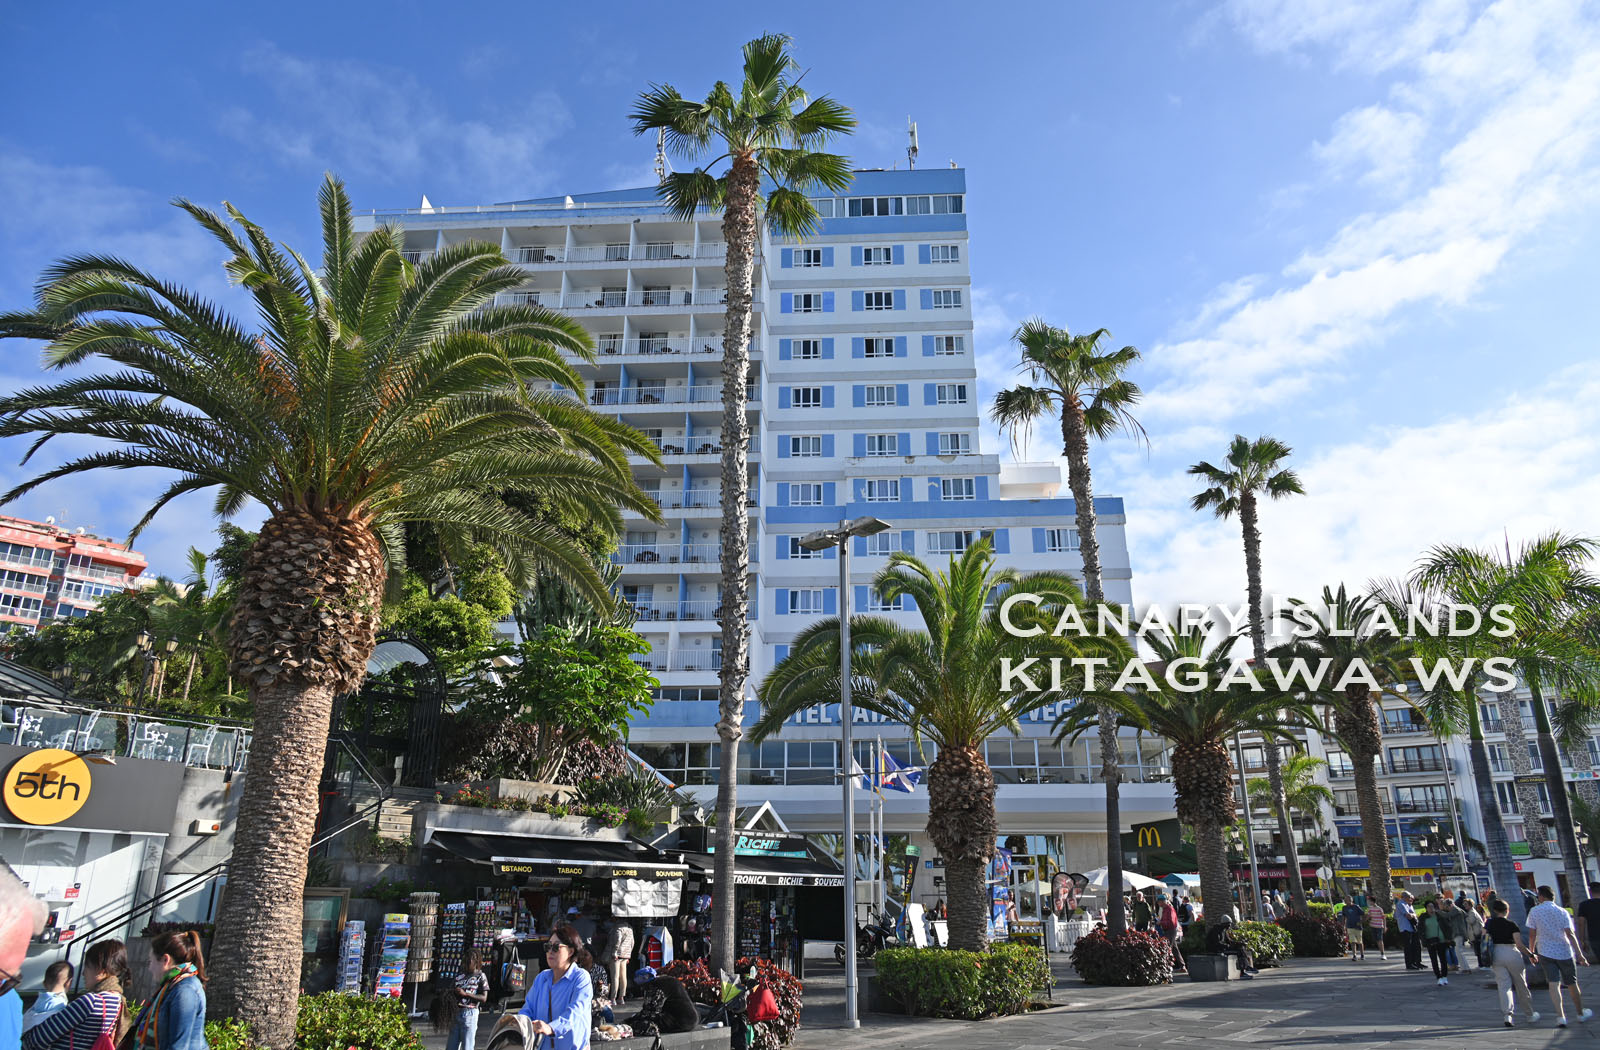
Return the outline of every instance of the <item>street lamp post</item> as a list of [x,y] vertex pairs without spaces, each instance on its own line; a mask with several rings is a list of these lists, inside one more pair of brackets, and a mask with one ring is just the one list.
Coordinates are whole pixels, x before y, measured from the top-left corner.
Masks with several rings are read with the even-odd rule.
[[838,528],[814,531],[800,538],[800,545],[807,550],[821,550],[837,545],[839,552],[839,594],[841,699],[840,718],[842,727],[843,823],[845,886],[845,1028],[858,1028],[857,931],[855,897],[855,857],[851,686],[850,605],[847,563],[849,539],[874,535],[890,528],[889,524],[873,517],[862,517],[851,521],[841,521]]

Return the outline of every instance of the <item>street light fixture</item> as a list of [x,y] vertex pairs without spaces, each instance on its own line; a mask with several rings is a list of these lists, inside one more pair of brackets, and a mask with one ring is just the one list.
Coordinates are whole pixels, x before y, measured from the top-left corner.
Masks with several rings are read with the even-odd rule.
[[800,546],[808,550],[821,550],[836,546],[839,550],[839,585],[841,699],[840,714],[842,729],[843,831],[845,880],[845,1028],[859,1028],[857,993],[857,934],[855,890],[854,781],[851,765],[853,760],[850,661],[850,606],[847,562],[849,539],[881,533],[892,526],[876,517],[865,516],[849,521],[841,521],[837,528],[812,531],[799,539]]

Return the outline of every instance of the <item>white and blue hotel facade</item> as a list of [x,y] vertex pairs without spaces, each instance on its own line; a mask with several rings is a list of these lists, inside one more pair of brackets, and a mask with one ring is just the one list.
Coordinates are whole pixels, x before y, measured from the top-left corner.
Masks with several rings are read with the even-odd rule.
[[[980,404],[974,355],[967,198],[964,170],[858,171],[847,192],[818,200],[821,232],[803,242],[763,237],[757,261],[749,395],[752,688],[811,620],[840,611],[836,553],[804,551],[797,541],[807,531],[866,514],[888,521],[889,532],[852,542],[850,608],[919,622],[915,610],[886,608],[869,586],[892,550],[938,560],[990,534],[1001,562],[1021,568],[1080,569],[1073,505],[1055,463],[1006,464],[980,447]],[[631,516],[617,551],[622,594],[640,613],[638,628],[654,648],[645,660],[660,682],[659,700],[631,729],[632,749],[676,782],[710,799],[718,775],[717,706],[721,606],[718,593],[719,460],[724,246],[717,214],[680,222],[665,214],[651,187],[469,207],[372,214],[363,223],[397,222],[417,258],[464,239],[495,242],[528,273],[519,295],[572,314],[591,333],[600,352],[584,368],[586,401],[647,433],[663,450],[663,467],[635,460],[636,477],[663,507],[664,525]],[[1104,863],[1103,799],[1093,738],[1065,746],[1052,743],[1052,711],[1025,721],[1023,734],[990,740],[1002,834],[1026,836],[1029,851],[1018,860],[1020,885],[1034,860],[1081,871]],[[740,803],[766,801],[795,832],[838,832],[838,714],[836,706],[805,713],[776,740],[741,748]],[[1127,823],[1171,817],[1173,802],[1162,744],[1125,738],[1122,804]],[[1133,601],[1122,500],[1101,496],[1094,507],[1109,600]],[[921,764],[905,729],[856,713],[863,754],[879,737],[900,762]],[[925,794],[920,792],[887,803],[887,830],[924,840]]]

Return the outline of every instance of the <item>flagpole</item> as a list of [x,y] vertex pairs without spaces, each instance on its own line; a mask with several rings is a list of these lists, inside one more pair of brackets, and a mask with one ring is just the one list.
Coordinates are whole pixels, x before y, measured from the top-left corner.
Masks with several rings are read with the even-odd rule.
[[884,890],[886,858],[886,821],[885,800],[883,792],[883,781],[886,769],[881,735],[876,738],[877,751],[880,770],[877,785],[878,829],[878,847],[877,886],[878,908],[881,919],[886,908],[886,898]]

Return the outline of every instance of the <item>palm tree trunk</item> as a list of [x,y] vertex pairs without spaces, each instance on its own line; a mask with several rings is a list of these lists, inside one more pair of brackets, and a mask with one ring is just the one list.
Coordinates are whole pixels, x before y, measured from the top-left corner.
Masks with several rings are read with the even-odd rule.
[[987,947],[990,900],[987,891],[987,866],[994,853],[998,828],[994,805],[995,779],[977,747],[942,747],[928,771],[928,833],[945,864],[951,948],[980,951]]
[[[1266,767],[1285,857],[1285,868],[1289,884],[1291,909],[1305,915],[1307,908],[1296,842],[1291,824],[1283,780],[1281,751],[1275,739],[1266,735],[1262,741]],[[1262,589],[1260,555],[1260,540],[1255,495],[1247,490],[1241,496],[1240,513],[1245,549],[1252,649],[1256,668],[1266,667],[1265,633],[1262,611]]]
[[[721,478],[720,571],[723,610],[718,732],[720,747],[713,905],[713,963],[723,971],[734,972],[736,940],[735,865],[734,847],[737,801],[738,749],[743,733],[744,690],[748,663],[748,427],[746,411],[754,253],[758,236],[757,213],[760,173],[753,157],[747,154],[733,157],[723,227],[726,246],[725,279],[727,294],[723,346],[723,412],[721,428]],[[843,758],[848,773],[848,756]]]
[[186,708],[189,697],[199,652],[198,646],[190,654],[182,696],[182,703]]
[[1463,699],[1468,708],[1469,734],[1469,755],[1475,788],[1477,792],[1492,882],[1498,894],[1510,907],[1509,918],[1521,928],[1526,923],[1526,910],[1516,877],[1515,865],[1512,859],[1487,755],[1477,708],[1476,681],[1470,679]]
[[1568,905],[1575,907],[1577,902],[1588,899],[1588,881],[1576,835],[1558,748],[1554,738],[1538,675],[1526,675],[1534,711],[1538,744],[1547,791],[1550,797],[1556,832],[1568,881]]
[[1353,683],[1346,688],[1344,702],[1336,712],[1336,730],[1351,759],[1362,831],[1363,850],[1367,858],[1369,874],[1369,891],[1387,913],[1392,907],[1392,878],[1389,860],[1390,848],[1379,791],[1375,762],[1381,750],[1381,733],[1376,712],[1368,689],[1360,683]]
[[230,638],[232,671],[244,679],[253,703],[255,726],[251,758],[243,779],[228,888],[217,923],[208,993],[212,1017],[235,1017],[247,1023],[260,1046],[278,1050],[293,1047],[300,984],[302,904],[309,850],[318,814],[318,790],[334,697],[358,687],[375,644],[385,565],[376,539],[365,523],[295,508],[275,512],[265,523],[247,561]]
[[1228,904],[1232,899],[1232,882],[1227,861],[1227,852],[1221,823],[1213,817],[1203,817],[1195,821],[1195,841],[1202,896],[1208,918],[1214,920],[1229,912]]
[[[1080,404],[1068,403],[1063,405],[1062,424],[1064,454],[1068,461],[1068,481],[1073,498],[1083,572],[1085,596],[1092,615],[1096,615],[1104,596],[1092,494],[1092,478],[1088,455],[1088,438]],[[1120,748],[1115,712],[1109,707],[1101,707],[1098,730],[1105,804],[1108,933],[1115,937],[1126,931],[1126,921],[1122,882],[1120,795]]]

